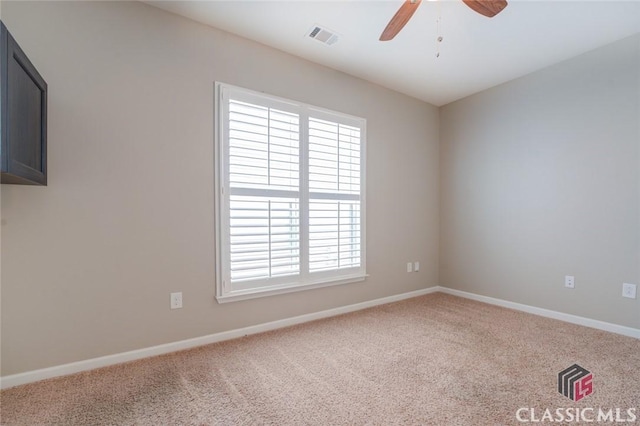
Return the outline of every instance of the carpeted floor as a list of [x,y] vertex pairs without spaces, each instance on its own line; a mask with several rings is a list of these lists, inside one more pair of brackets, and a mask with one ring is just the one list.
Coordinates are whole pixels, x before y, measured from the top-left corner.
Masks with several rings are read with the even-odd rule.
[[[578,326],[438,293],[249,337],[9,389],[1,392],[1,423],[5,425],[323,425],[517,425],[516,411],[522,407],[521,418],[540,420],[545,409],[570,408],[620,409],[620,419],[630,420],[627,409],[634,408],[640,425],[640,340]],[[557,373],[575,363],[594,373],[593,393],[576,403],[557,392]],[[586,410],[587,419],[595,415]]]

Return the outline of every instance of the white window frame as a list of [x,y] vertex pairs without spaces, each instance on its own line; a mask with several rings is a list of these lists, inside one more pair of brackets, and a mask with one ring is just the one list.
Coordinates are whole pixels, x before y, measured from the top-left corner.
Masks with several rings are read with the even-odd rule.
[[[366,279],[366,169],[366,119],[309,105],[222,83],[215,82],[215,198],[216,266],[216,298],[219,303],[229,302],[310,289],[362,281]],[[256,286],[234,285],[230,278],[230,212],[228,182],[229,177],[228,152],[228,101],[230,97],[256,103],[260,105],[299,114],[300,120],[300,231],[300,274],[282,279],[270,279],[272,283],[257,282]],[[305,200],[309,201],[308,175],[303,172],[308,165],[308,123],[309,117],[317,118],[360,128],[360,267],[337,269],[324,272],[308,272],[309,257],[308,248],[308,205]]]

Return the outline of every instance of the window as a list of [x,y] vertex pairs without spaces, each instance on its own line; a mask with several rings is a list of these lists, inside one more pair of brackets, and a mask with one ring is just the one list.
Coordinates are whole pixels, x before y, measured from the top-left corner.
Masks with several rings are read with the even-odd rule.
[[217,120],[216,149],[216,165],[217,299],[223,302],[362,280],[365,276],[364,171],[365,120],[223,84],[216,83]]

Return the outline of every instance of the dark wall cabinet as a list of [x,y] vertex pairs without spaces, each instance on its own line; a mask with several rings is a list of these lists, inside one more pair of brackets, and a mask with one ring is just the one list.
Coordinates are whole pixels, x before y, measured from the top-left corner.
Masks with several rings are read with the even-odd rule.
[[47,84],[8,31],[4,24],[0,21],[0,41],[1,45],[0,60],[1,79],[0,84],[0,139],[1,184],[47,185]]

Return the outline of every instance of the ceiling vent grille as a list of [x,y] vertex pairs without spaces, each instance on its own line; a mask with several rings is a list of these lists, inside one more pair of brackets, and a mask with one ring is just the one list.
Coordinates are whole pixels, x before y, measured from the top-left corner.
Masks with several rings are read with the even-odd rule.
[[309,37],[322,43],[327,45],[331,45],[337,42],[339,38],[337,33],[324,27],[317,25],[313,25],[307,34]]

